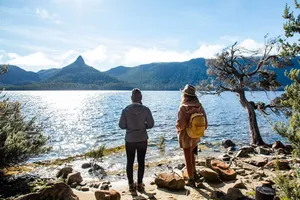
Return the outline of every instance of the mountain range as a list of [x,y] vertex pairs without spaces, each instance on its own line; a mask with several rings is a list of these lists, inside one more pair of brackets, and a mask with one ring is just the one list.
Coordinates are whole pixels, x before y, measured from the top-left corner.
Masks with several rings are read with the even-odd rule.
[[[81,55],[74,62],[65,67],[38,71],[38,73],[26,71],[17,66],[9,65],[8,72],[0,77],[0,86],[10,90],[94,90],[128,90],[137,87],[143,90],[178,90],[186,84],[196,85],[201,81],[208,78],[206,71],[207,69],[204,58],[198,58],[183,62],[170,62],[145,64],[134,67],[119,66],[111,69],[105,72],[101,72],[85,63]],[[277,76],[279,82],[284,86],[290,83],[289,79],[284,74],[285,70],[275,69]],[[299,64],[296,59],[293,59],[294,68],[300,68]]]

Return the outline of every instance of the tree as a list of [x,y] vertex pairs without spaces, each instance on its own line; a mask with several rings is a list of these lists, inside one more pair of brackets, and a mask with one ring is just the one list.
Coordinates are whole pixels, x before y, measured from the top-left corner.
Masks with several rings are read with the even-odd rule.
[[[13,164],[17,164],[18,163],[26,160],[30,157],[47,151],[49,149],[44,146],[47,140],[47,139],[41,132],[40,128],[35,124],[33,119],[28,122],[25,120],[21,113],[21,104],[17,102],[12,102],[2,96],[0,99],[0,168]],[[0,75],[7,72],[7,66],[0,66]]]
[[[299,35],[300,31],[300,17],[299,13],[298,16],[294,16],[294,12],[290,11],[290,7],[286,4],[284,11],[283,18],[287,20],[283,27],[285,32],[285,37],[287,38],[281,38],[280,41],[282,45],[282,50],[281,55],[294,57],[300,54],[300,37],[296,38],[298,37],[294,35]],[[295,7],[296,9],[300,9],[300,4],[295,0]],[[292,43],[288,40],[293,38],[297,41],[292,42]]]
[[[266,90],[264,91],[274,90],[281,85],[276,80],[276,74],[274,71],[270,70],[272,67],[283,68],[291,64],[289,60],[272,54],[279,41],[277,39],[266,41],[263,51],[259,50],[254,51],[245,49],[236,43],[230,47],[223,50],[217,57],[206,61],[207,71],[208,75],[212,76],[213,81],[209,84],[205,83],[200,84],[199,90],[203,90],[207,91],[216,90],[215,94],[220,94],[221,92],[228,91],[236,93],[243,108],[247,111],[248,115],[251,140],[251,144],[259,145],[263,145],[265,144],[260,134],[256,117],[255,109],[260,108],[255,103],[247,100],[245,93],[246,90]],[[207,92],[211,94],[213,92]]]

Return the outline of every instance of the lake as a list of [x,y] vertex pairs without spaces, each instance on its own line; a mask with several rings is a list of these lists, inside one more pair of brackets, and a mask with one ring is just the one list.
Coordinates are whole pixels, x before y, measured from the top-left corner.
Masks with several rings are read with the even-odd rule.
[[[31,160],[41,160],[66,157],[70,155],[79,154],[90,150],[94,147],[104,144],[108,147],[114,147],[124,144],[124,139],[125,131],[118,128],[118,123],[122,109],[127,106],[130,102],[131,91],[5,91],[7,97],[14,101],[18,101],[22,103],[22,112],[27,120],[36,117],[37,123],[41,124],[43,131],[49,138],[49,144],[52,148],[51,152]],[[235,94],[229,92],[225,92],[220,96],[213,96],[211,95],[199,97],[207,113],[209,125],[208,129],[201,141],[207,143],[218,143],[224,138],[228,138],[241,145],[250,142],[247,114],[240,104]],[[150,146],[149,151],[157,149],[154,144],[158,141],[160,136],[166,136],[166,152],[178,148],[176,131],[175,126],[181,95],[180,91],[143,91],[143,104],[147,106],[151,109],[155,122],[155,127],[148,132]],[[269,143],[282,138],[272,132],[269,122],[258,112],[258,121],[262,136],[265,141]],[[247,92],[248,100],[268,102],[283,93],[281,92]],[[273,116],[271,122],[285,120],[283,117]]]

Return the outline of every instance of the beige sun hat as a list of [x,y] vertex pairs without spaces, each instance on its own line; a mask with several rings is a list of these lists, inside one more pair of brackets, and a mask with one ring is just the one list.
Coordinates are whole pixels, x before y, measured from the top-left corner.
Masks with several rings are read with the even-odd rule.
[[186,85],[185,85],[184,89],[182,91],[183,94],[190,96],[197,96],[196,93],[196,88],[193,86],[188,84]]

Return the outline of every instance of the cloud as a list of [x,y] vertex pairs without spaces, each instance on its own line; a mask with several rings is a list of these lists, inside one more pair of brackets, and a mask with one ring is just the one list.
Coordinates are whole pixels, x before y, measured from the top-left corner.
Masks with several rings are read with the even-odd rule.
[[204,44],[194,51],[181,51],[161,50],[154,48],[146,49],[148,48],[132,48],[125,52],[123,58],[123,64],[131,65],[135,64],[139,64],[155,62],[179,62],[189,60],[195,58],[202,57],[207,58],[211,58],[213,57],[222,50],[225,46],[223,45],[218,44],[214,45],[206,45]]
[[61,22],[58,18],[57,20],[57,14],[55,13],[51,13],[48,11],[44,9],[36,8],[36,14],[41,18],[45,20],[49,20],[54,23],[57,24],[61,24]]
[[101,63],[107,59],[108,57],[107,53],[107,49],[106,46],[102,45],[100,45],[90,50],[88,50],[82,53],[83,58],[84,58],[89,65],[95,66]]
[[[17,65],[21,67],[25,67],[26,70],[37,71],[43,69],[45,69],[65,66],[71,63],[80,55],[82,55],[86,63],[102,71],[110,69],[111,67],[115,67],[119,65],[132,66],[155,62],[180,62],[190,60],[190,59],[202,57],[207,58],[211,58],[222,51],[227,46],[224,44],[200,44],[199,47],[194,50],[185,50],[181,51],[171,50],[173,48],[160,48],[152,47],[150,48],[138,46],[133,47],[123,46],[119,46],[115,44],[107,45],[100,44],[91,48],[67,50],[68,51],[38,51],[25,55],[20,55],[14,52],[7,53],[0,49],[0,55],[5,63]],[[240,42],[239,46],[252,50],[260,49],[264,47],[263,43],[256,42],[255,40],[248,38]]]
[[265,45],[263,43],[259,43],[252,39],[248,38],[249,39],[246,39],[239,44],[239,46],[245,48],[245,49],[253,51],[254,50],[261,50],[263,49]]
[[44,67],[50,67],[48,66],[57,67],[59,66],[59,63],[50,58],[45,54],[41,52],[35,52],[37,53],[33,53],[23,56],[21,56],[15,53],[9,53],[7,54],[9,58],[12,58],[6,62],[9,64],[21,66],[25,66],[27,70],[28,69],[31,70],[36,71]]

